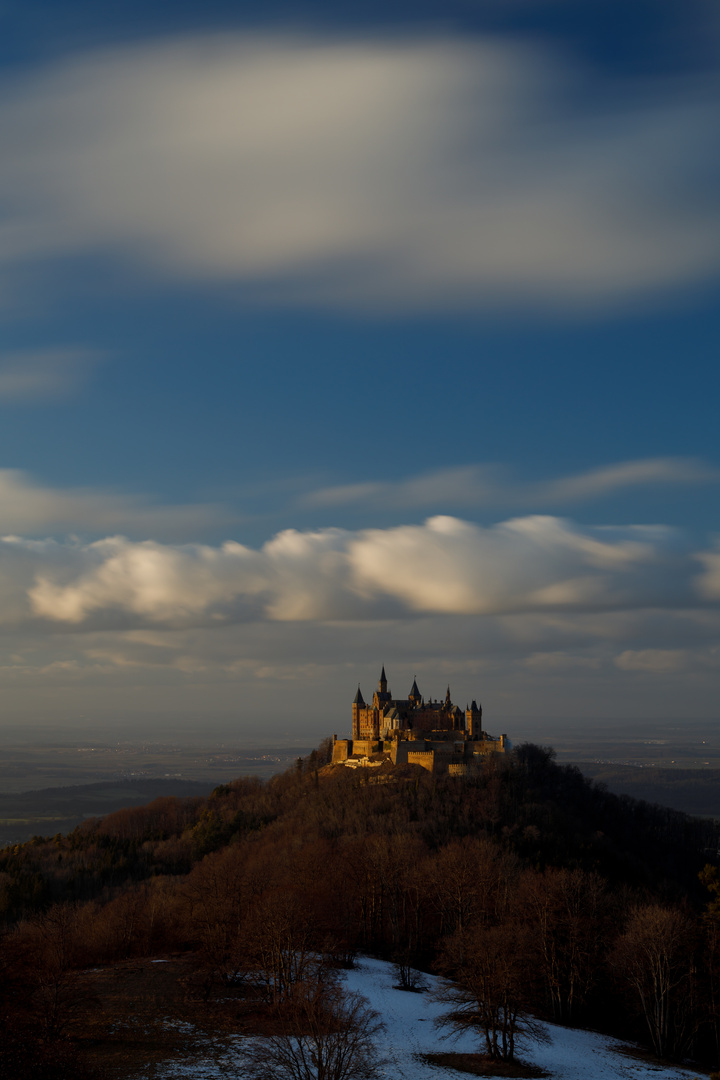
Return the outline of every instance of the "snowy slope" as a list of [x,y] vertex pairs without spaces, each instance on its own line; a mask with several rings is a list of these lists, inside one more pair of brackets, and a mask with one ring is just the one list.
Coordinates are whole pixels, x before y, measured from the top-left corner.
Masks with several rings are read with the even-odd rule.
[[[378,1049],[385,1062],[383,1074],[388,1080],[467,1080],[467,1074],[431,1066],[419,1060],[416,1055],[429,1052],[448,1051],[476,1052],[481,1049],[479,1040],[466,1036],[456,1039],[441,1039],[433,1022],[442,1009],[428,995],[394,990],[394,973],[391,965],[371,958],[361,958],[353,970],[343,974],[342,978],[348,989],[363,994],[383,1019],[387,1029],[378,1040]],[[547,1025],[550,1042],[545,1045],[529,1045],[520,1049],[517,1055],[523,1060],[536,1064],[548,1072],[554,1080],[696,1080],[698,1073],[681,1067],[665,1068],[629,1057],[616,1051],[626,1044],[609,1037],[579,1030]],[[185,1078],[196,1080],[222,1080],[229,1075],[242,1076],[242,1040],[238,1040],[237,1050],[215,1059],[209,1048],[207,1058],[186,1063],[172,1063],[154,1073],[161,1080]],[[435,980],[427,975],[424,980],[430,988]]]
[[[466,1036],[456,1039],[440,1039],[433,1021],[443,1009],[431,1001],[429,995],[404,992],[393,989],[393,967],[384,962],[364,957],[346,977],[347,988],[365,994],[387,1025],[381,1052],[389,1058],[385,1076],[405,1080],[441,1080],[442,1074],[454,1079],[467,1075],[430,1066],[414,1058],[414,1054],[441,1051],[479,1052],[480,1040]],[[612,1038],[584,1031],[546,1025],[551,1041],[549,1045],[522,1047],[517,1054],[521,1059],[539,1065],[558,1080],[688,1080],[694,1080],[698,1073],[678,1068],[664,1068],[646,1064],[615,1051],[624,1044]],[[425,980],[430,988],[434,980],[428,976]]]

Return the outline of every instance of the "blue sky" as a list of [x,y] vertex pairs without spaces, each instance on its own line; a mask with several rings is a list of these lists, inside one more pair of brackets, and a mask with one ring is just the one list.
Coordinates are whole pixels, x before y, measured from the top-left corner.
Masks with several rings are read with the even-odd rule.
[[715,3],[508,0],[399,4],[306,4],[31,3],[0,5],[0,677],[8,723],[105,725],[141,715],[159,726],[175,715],[217,726],[237,716],[238,730],[297,735],[342,727],[357,680],[369,691],[383,661],[397,693],[417,674],[425,693],[482,698],[490,731],[516,716],[715,716],[720,658],[717,431],[720,251],[720,17]]

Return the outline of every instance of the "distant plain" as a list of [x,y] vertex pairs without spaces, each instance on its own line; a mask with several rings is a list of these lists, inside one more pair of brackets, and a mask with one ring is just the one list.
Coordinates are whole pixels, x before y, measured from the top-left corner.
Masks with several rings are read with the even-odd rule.
[[227,746],[183,746],[165,742],[132,744],[123,742],[109,745],[86,743],[79,745],[5,745],[0,750],[0,846],[22,842],[36,835],[46,836],[69,832],[85,818],[103,815],[126,806],[142,805],[162,796],[207,796],[216,786],[241,776],[256,776],[265,779],[287,768],[299,756],[309,753],[311,747],[241,749]]
[[[89,816],[100,816],[126,806],[141,805],[161,796],[205,796],[216,786],[243,775],[267,779],[290,766],[313,748],[287,739],[268,739],[268,746],[255,746],[241,739],[201,744],[198,737],[156,740],[95,740],[86,736],[54,742],[16,737],[8,741],[7,734],[0,751],[0,846],[70,830]],[[591,722],[541,718],[508,718],[488,725],[493,735],[505,730],[514,744],[528,741],[554,748],[559,763],[578,765],[586,775],[615,791],[697,815],[720,817],[720,722],[713,720],[660,720],[600,719]]]

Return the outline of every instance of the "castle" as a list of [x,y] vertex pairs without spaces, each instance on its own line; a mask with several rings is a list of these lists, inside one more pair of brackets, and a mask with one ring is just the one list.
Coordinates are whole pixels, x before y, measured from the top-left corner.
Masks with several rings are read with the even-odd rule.
[[383,665],[378,688],[373,695],[372,704],[366,704],[359,686],[352,705],[352,739],[338,739],[336,734],[333,740],[333,763],[351,766],[378,766],[387,761],[397,764],[418,764],[432,772],[447,772],[460,776],[477,766],[478,760],[492,753],[506,753],[510,746],[506,735],[495,738],[482,731],[482,709],[475,701],[463,711],[451,701],[449,685],[444,701],[424,700],[414,679],[408,698],[398,699],[391,697]]

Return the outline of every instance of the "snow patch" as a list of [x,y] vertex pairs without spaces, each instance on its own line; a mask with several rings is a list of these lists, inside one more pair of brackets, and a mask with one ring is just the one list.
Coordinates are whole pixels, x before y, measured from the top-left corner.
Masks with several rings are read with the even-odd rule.
[[[352,970],[342,973],[341,977],[348,990],[363,994],[385,1022],[386,1029],[377,1039],[378,1053],[385,1061],[381,1074],[388,1080],[449,1080],[468,1079],[468,1075],[449,1069],[440,1069],[421,1060],[418,1055],[441,1051],[478,1052],[481,1048],[480,1039],[466,1034],[458,1038],[443,1039],[433,1023],[443,1010],[429,995],[397,990],[393,964],[363,956]],[[543,1069],[555,1080],[696,1080],[698,1073],[681,1067],[664,1067],[643,1062],[617,1052],[632,1045],[610,1037],[591,1032],[546,1024],[550,1040],[546,1045],[527,1044],[518,1051],[519,1058]],[[172,1062],[160,1068],[156,1074],[160,1080],[223,1080],[228,1074],[242,1076],[242,1046],[245,1040],[239,1038],[223,1054],[184,1063]],[[440,981],[433,976],[422,976],[430,991]]]

